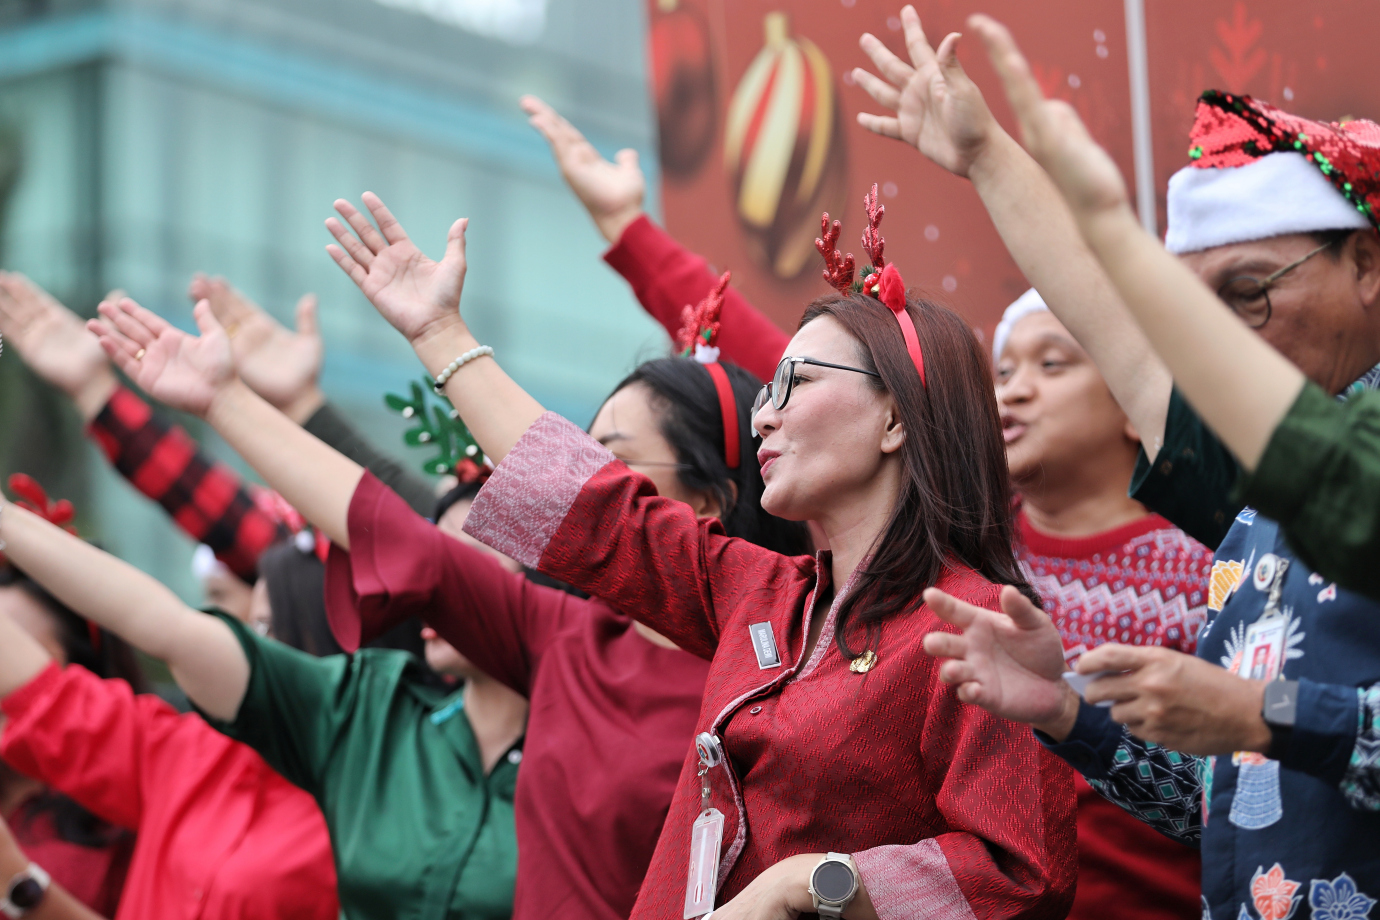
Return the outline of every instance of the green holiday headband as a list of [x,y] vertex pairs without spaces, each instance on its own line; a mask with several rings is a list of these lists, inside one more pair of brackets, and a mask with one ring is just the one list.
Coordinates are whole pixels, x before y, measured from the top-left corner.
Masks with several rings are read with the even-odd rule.
[[389,393],[383,398],[390,409],[415,422],[415,426],[404,432],[404,442],[411,447],[433,447],[438,454],[422,464],[423,472],[436,475],[455,474],[465,481],[486,477],[488,471],[487,462],[481,449],[458,414],[443,397],[436,397],[442,404],[430,405],[429,394],[433,392],[431,378],[424,377],[421,382],[411,382],[411,399]]

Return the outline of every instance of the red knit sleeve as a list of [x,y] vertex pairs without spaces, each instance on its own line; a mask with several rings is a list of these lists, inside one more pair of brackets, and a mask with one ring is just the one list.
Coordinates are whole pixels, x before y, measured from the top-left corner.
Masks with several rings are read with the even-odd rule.
[[214,462],[184,430],[157,417],[147,403],[128,389],[119,388],[90,424],[88,434],[99,445],[114,467],[147,497],[159,503],[172,518],[193,539],[211,546],[219,558],[237,575],[250,583],[256,578],[258,555],[287,533],[278,523],[256,505],[240,477],[225,465]]
[[[663,326],[674,339],[681,327],[683,307],[699,303],[719,279],[704,259],[688,251],[644,215],[627,227],[617,243],[604,255],[605,260],[628,281],[643,308]],[[790,337],[730,286],[726,291],[720,318],[718,344],[725,358],[743,367],[764,381],[770,380]]]
[[[991,920],[998,918],[1064,918],[1072,903],[1077,875],[1075,797],[1072,769],[1041,746],[1028,727],[994,717],[982,709],[960,703],[953,688],[939,683],[936,668],[921,737],[923,759],[932,775],[925,785],[939,790],[935,802],[952,831],[908,846],[885,846],[854,854],[880,920],[900,920],[921,914],[928,917]],[[968,600],[998,611],[998,589],[986,584]],[[936,628],[954,631],[935,619]]]
[[342,647],[351,651],[406,619],[419,616],[480,669],[520,693],[527,694],[539,659],[553,636],[577,618],[588,615],[591,602],[535,583],[507,569],[492,555],[449,536],[424,519],[367,471],[352,497],[348,517],[351,550],[348,554],[333,546],[326,568],[326,600],[331,627]]
[[167,703],[150,695],[136,695],[124,680],[101,680],[78,665],[61,668],[55,663],[3,700],[2,708],[7,720],[0,741],[0,757],[21,773],[35,778],[73,799],[89,811],[112,824],[137,832],[143,813],[142,773],[151,747],[174,729],[179,716]]
[[810,557],[787,557],[724,534],[718,520],[700,522],[687,504],[658,496],[648,479],[629,470],[583,431],[555,414],[546,413],[522,436],[477,497],[466,523],[466,531],[495,549],[592,594],[622,613],[646,623],[684,649],[705,659],[712,658],[721,629],[733,610],[754,607],[769,609],[814,566]]

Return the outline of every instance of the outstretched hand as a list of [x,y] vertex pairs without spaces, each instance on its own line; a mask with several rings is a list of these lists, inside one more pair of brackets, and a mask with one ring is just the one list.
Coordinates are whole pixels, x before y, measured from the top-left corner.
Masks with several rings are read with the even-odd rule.
[[247,385],[267,401],[300,423],[325,401],[318,387],[323,357],[323,345],[317,322],[317,297],[307,293],[296,303],[296,333],[284,327],[266,311],[220,277],[211,277],[198,273],[189,284],[188,293],[193,302],[207,300],[214,315],[228,335],[237,372]]
[[87,333],[82,319],[25,276],[17,273],[0,272],[0,332],[34,373],[75,400],[85,416],[91,416],[102,407],[117,384],[108,362],[95,337]]
[[606,160],[583,134],[553,108],[538,97],[527,95],[520,100],[521,107],[529,116],[529,123],[541,133],[550,145],[562,175],[589,212],[600,232],[609,243],[616,243],[626,228],[643,213],[642,207],[645,194],[645,179],[639,165],[637,151],[629,148],[618,151],[613,162]]
[[938,618],[962,630],[961,634],[934,632],[923,639],[926,653],[947,660],[940,667],[940,679],[956,686],[959,699],[979,706],[1003,718],[1031,724],[1062,740],[1071,728],[1078,709],[1078,698],[1061,676],[1066,667],[1060,635],[1049,617],[1013,587],[1005,586],[1001,594],[1002,614],[959,600],[933,587],[924,592],[925,601]]
[[967,22],[984,43],[1021,126],[1023,144],[1035,160],[1046,170],[1078,217],[1129,206],[1124,179],[1111,157],[1091,137],[1074,109],[1066,101],[1046,99],[1026,60],[1006,27],[986,15],[973,15]]
[[859,41],[881,77],[860,68],[853,70],[854,80],[879,104],[896,115],[858,114],[859,124],[875,133],[905,141],[943,168],[964,177],[994,138],[1004,133],[989,110],[979,88],[970,80],[956,56],[959,33],[949,33],[935,50],[929,43],[914,6],[907,5],[900,13],[910,64],[895,55],[875,36],[866,32]]
[[464,327],[458,310],[466,271],[465,244],[466,217],[456,221],[449,230],[445,255],[440,262],[433,261],[416,247],[393,215],[373,192],[365,192],[361,199],[377,223],[377,227],[346,200],[336,200],[334,209],[351,225],[349,230],[333,216],[325,224],[340,245],[327,245],[327,251],[376,308],[413,345],[448,326]]
[[89,321],[87,327],[99,337],[100,345],[121,370],[151,397],[167,405],[204,417],[218,394],[236,379],[229,340],[205,299],[197,304],[193,313],[202,335],[193,336],[177,328],[126,296],[117,302],[104,301],[97,307],[101,318]]

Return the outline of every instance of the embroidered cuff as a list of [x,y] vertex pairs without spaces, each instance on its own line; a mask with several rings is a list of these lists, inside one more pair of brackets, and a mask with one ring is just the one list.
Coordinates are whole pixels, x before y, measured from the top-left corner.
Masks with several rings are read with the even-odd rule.
[[521,437],[477,495],[463,529],[495,550],[536,569],[544,552],[589,478],[614,459],[614,455],[570,422],[550,411],[542,415]]
[[1085,777],[1104,780],[1109,777],[1115,754],[1122,735],[1123,727],[1111,719],[1108,709],[1081,702],[1074,728],[1063,742],[1055,742],[1050,736],[1038,731],[1033,732],[1037,739],[1053,753],[1064,760]]
[[936,920],[975,920],[975,914],[961,890],[940,845],[934,839],[927,839],[911,846],[883,846],[852,854],[879,920],[911,920],[917,916]]

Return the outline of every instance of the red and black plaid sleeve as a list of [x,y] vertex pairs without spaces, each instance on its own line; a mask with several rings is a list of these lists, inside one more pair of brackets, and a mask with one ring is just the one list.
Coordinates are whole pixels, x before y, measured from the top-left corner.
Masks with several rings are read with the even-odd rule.
[[247,582],[255,580],[259,554],[287,534],[286,529],[257,506],[243,481],[234,471],[206,456],[184,430],[156,417],[148,404],[121,386],[89,426],[88,432],[118,471],[145,495],[159,503],[182,529],[194,539],[210,546],[225,565]]

